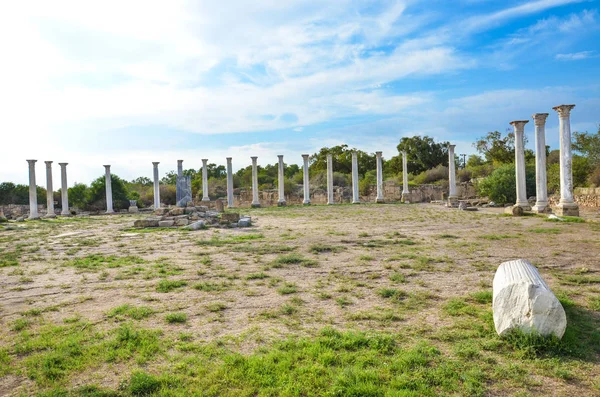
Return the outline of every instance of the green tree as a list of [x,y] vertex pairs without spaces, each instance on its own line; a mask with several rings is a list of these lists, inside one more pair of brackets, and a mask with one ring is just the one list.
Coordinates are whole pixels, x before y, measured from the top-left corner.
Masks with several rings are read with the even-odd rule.
[[325,147],[321,148],[318,153],[316,153],[310,156],[310,163],[309,172],[311,175],[327,169],[327,155],[332,154],[332,163],[334,171],[346,174],[351,174],[352,170],[352,151],[356,150],[357,154],[358,170],[359,176],[363,175],[367,172],[376,168],[376,158],[375,154],[369,154],[363,151],[348,148],[348,145],[344,144],[329,148]]
[[138,184],[142,186],[149,186],[153,185],[153,183],[151,179],[147,177],[141,176],[143,177],[139,177],[131,181],[132,184]]
[[[436,167],[440,165],[448,166],[448,155],[447,148],[448,142],[436,142],[433,138],[426,136],[416,136],[412,137],[403,137],[397,147],[399,152],[405,151],[407,154],[407,161],[408,173],[417,174]],[[401,165],[401,155],[398,155],[400,159],[395,162]]]
[[162,179],[161,177],[160,183],[163,185],[176,185],[177,175],[178,174],[174,171],[170,171],[166,173],[166,174]]
[[[89,189],[88,205],[86,206],[91,210],[101,210],[106,208],[106,193],[105,176],[101,176],[92,182]],[[111,184],[113,200],[113,207],[116,209],[125,209],[129,207],[129,200],[130,198],[124,182],[121,178],[114,174],[111,174]]]
[[[478,192],[481,196],[486,196],[491,200],[499,204],[516,203],[516,183],[515,168],[514,164],[505,164],[496,169],[493,173],[481,181],[477,186]],[[535,196],[535,168],[532,166],[526,166],[526,183],[527,197]]]
[[74,207],[81,209],[85,209],[88,205],[90,193],[88,188],[85,184],[81,183],[75,183],[73,187],[68,188],[68,192],[69,206]]
[[580,153],[587,158],[591,167],[595,167],[600,165],[600,125],[598,131],[598,132],[594,134],[586,133],[574,132],[573,135],[572,146],[574,150]]
[[506,136],[503,137],[501,133],[497,131],[488,132],[487,135],[477,140],[473,145],[479,153],[481,153],[485,158],[487,162],[497,164],[505,164],[512,163],[515,157],[514,150],[514,141],[515,137],[513,132],[508,132]]

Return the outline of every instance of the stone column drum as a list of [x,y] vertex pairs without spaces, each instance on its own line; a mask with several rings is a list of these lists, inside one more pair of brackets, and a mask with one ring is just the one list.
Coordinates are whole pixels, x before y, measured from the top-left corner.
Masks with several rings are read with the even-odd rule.
[[252,163],[252,189],[253,199],[251,205],[251,207],[255,208],[260,207],[259,195],[258,188],[258,183],[257,160],[257,156],[253,156],[251,157]]
[[557,111],[559,116],[560,150],[560,189],[561,197],[556,210],[557,215],[562,216],[579,216],[579,210],[578,205],[574,202],[573,189],[572,161],[571,142],[570,112],[576,105],[561,105],[553,108],[553,110]]
[[359,190],[358,175],[358,162],[357,153],[354,149],[352,152],[352,185],[353,199],[352,203],[355,204],[360,204]]
[[106,214],[110,214],[114,213],[113,207],[112,188],[111,178],[110,165],[104,165],[105,169],[105,175],[106,197],[106,201],[107,209]]
[[52,161],[45,161],[46,167],[46,174],[47,196],[47,209],[46,218],[52,218],[56,217],[54,206],[53,186],[52,175]]
[[29,201],[30,211],[28,219],[39,219],[37,199],[36,181],[35,172],[35,164],[38,160],[27,160],[29,167]]
[[512,121],[510,124],[514,126],[515,142],[515,161],[516,183],[516,195],[517,197],[515,206],[521,207],[524,211],[532,210],[527,199],[526,184],[526,176],[524,150],[524,128],[528,121],[529,120],[521,120],[519,121]]
[[537,113],[532,116],[534,120],[535,128],[536,160],[536,202],[532,209],[533,212],[538,213],[545,213],[550,211],[550,207],[548,206],[547,187],[546,158],[545,129],[545,123],[549,113]]
[[331,205],[335,204],[334,200],[333,185],[333,173],[332,156],[331,154],[327,154],[327,205]]
[[61,170],[61,216],[70,216],[68,197],[68,193],[67,172],[66,167],[69,163],[59,163]]
[[408,188],[408,178],[407,159],[407,155],[406,151],[402,151],[402,156],[403,178],[403,187],[402,194],[401,198],[402,202],[407,202],[409,198],[410,192]]
[[454,207],[458,205],[458,198],[456,186],[456,181],[455,158],[455,154],[454,150],[456,145],[448,145],[448,149],[449,165],[448,167],[449,171],[449,185],[448,206]]
[[286,205],[284,185],[284,168],[283,155],[278,155],[278,196],[279,194],[278,201],[278,206],[284,206]]
[[377,185],[376,188],[377,190],[376,203],[384,203],[383,190],[383,181],[382,158],[382,151],[377,151],[376,154],[376,173],[377,171],[376,180]]
[[231,156],[226,158],[227,180],[227,204],[228,208],[234,208],[233,182],[232,165],[232,160]]
[[159,162],[152,162],[153,166],[153,174],[154,202],[154,209],[159,209],[160,207],[160,192],[159,177],[159,173],[158,166]]
[[304,197],[303,204],[306,205],[310,205],[311,201],[310,200],[310,189],[309,166],[309,156],[308,154],[304,154],[302,155],[303,161],[303,183]]
[[207,163],[208,159],[202,159],[202,188],[203,194],[202,201],[210,201],[210,200],[208,192],[208,180],[207,167]]
[[183,194],[179,181],[181,177],[182,179],[183,173],[183,160],[177,160],[177,168],[176,189],[176,203],[179,203],[182,198]]

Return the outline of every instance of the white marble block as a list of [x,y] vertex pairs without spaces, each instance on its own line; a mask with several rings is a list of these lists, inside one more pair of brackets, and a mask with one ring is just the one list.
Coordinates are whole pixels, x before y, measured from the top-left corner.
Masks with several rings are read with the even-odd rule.
[[502,263],[497,270],[493,282],[493,315],[496,331],[501,336],[514,329],[519,329],[526,333],[536,332],[542,335],[549,335],[553,334],[559,338],[563,336],[567,324],[565,312],[562,306],[540,275],[537,269],[526,260],[519,259]]

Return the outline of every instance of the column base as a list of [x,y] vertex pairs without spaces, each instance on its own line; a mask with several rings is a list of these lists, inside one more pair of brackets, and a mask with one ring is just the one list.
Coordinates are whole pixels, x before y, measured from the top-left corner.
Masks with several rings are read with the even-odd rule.
[[536,203],[531,209],[531,211],[535,213],[540,214],[552,213],[552,211],[550,207],[549,207],[547,203]]
[[277,206],[280,207],[286,206],[286,201],[278,201]]
[[47,214],[43,217],[46,218],[56,218],[56,214],[54,213],[50,213],[48,214]]
[[514,205],[519,207],[524,211],[531,211],[532,209],[532,207],[527,202],[525,203],[517,203]]
[[452,208],[458,208],[459,204],[458,197],[456,196],[449,196],[447,200],[447,207]]
[[106,211],[105,214],[109,214],[110,215],[115,214],[115,211],[113,210],[111,211]]
[[260,208],[261,206],[261,204],[259,203],[252,203],[251,206],[251,208]]
[[201,201],[204,202],[210,201],[210,198],[208,197],[203,197]]
[[575,203],[559,203],[556,208],[555,211],[556,215],[561,216],[573,216],[578,217],[579,215],[579,208],[577,204]]
[[359,201],[353,201],[352,204],[361,204],[361,202]]
[[378,203],[382,204],[380,203],[385,203],[384,199],[382,198],[376,198],[376,201],[374,202]]
[[39,220],[41,219],[40,216],[35,216],[31,217],[31,216],[26,219],[31,220]]
[[305,201],[304,200],[303,205],[307,206],[311,205],[311,203],[308,199],[307,201]]
[[327,202],[327,205],[335,205],[335,203],[333,202]]

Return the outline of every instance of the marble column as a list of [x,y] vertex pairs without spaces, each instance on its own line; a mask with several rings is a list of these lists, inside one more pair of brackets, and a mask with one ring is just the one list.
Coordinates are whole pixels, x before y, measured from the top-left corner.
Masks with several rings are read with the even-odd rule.
[[304,199],[303,204],[305,205],[309,205],[311,204],[310,197],[310,189],[309,166],[309,156],[308,154],[304,154],[302,155],[303,161],[303,183]]
[[285,206],[286,204],[285,196],[284,175],[284,168],[283,155],[278,155],[278,206]]
[[47,196],[47,209],[46,218],[52,218],[56,217],[54,206],[53,186],[52,175],[52,161],[45,161],[46,167],[46,174]]
[[61,216],[70,216],[71,214],[69,210],[68,192],[67,173],[66,167],[69,163],[59,163],[61,170]]
[[208,159],[202,159],[202,188],[203,194],[202,201],[210,201],[209,195],[208,192],[208,176],[207,163]]
[[377,182],[376,191],[377,189],[376,203],[384,203],[383,190],[383,181],[382,158],[382,151],[377,151],[376,154],[376,184]]
[[232,164],[232,160],[231,156],[226,158],[227,181],[227,204],[228,208],[234,208],[233,181]]
[[553,108],[553,110],[557,111],[559,116],[560,152],[560,191],[561,197],[556,211],[557,215],[566,216],[579,216],[579,210],[578,205],[574,202],[573,189],[572,161],[571,142],[570,112],[576,105],[561,105]]
[[449,167],[449,187],[448,204],[451,206],[456,206],[458,199],[456,187],[456,180],[455,159],[455,155],[454,150],[456,145],[448,145]]
[[29,167],[29,201],[30,211],[28,219],[39,219],[37,199],[36,181],[35,172],[35,164],[38,160],[27,160]]
[[333,183],[333,171],[332,156],[331,154],[327,154],[327,205],[331,205],[335,204],[334,200]]
[[251,205],[251,207],[255,208],[260,207],[259,195],[258,188],[258,181],[257,160],[257,156],[253,156],[251,157],[252,163],[252,189],[253,199]]
[[533,212],[540,213],[545,213],[549,211],[547,192],[546,154],[545,131],[545,123],[549,113],[537,113],[532,116],[534,120],[535,128],[536,160],[536,202],[532,209]]
[[357,153],[354,149],[352,152],[352,185],[353,199],[352,204],[360,204],[358,174],[358,158]]
[[510,124],[514,126],[515,152],[515,161],[516,183],[516,197],[517,195],[515,206],[521,207],[522,209],[527,211],[531,209],[527,199],[526,184],[526,175],[524,149],[524,128],[528,121],[529,120],[523,120],[521,121],[512,121]]
[[153,178],[154,186],[153,184],[154,190],[154,209],[159,209],[160,207],[160,192],[159,177],[159,173],[158,166],[159,162],[152,162],[153,166]]
[[105,175],[106,197],[106,203],[107,209],[106,214],[110,214],[114,213],[113,207],[112,188],[111,178],[110,165],[104,165],[105,169]]
[[402,156],[403,178],[403,186],[401,199],[403,203],[404,202],[408,201],[409,196],[410,192],[408,188],[408,176],[407,159],[407,155],[406,151],[402,151]]
[[182,166],[183,160],[177,160],[177,175],[178,177],[182,177],[183,175],[183,164]]

